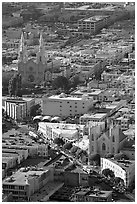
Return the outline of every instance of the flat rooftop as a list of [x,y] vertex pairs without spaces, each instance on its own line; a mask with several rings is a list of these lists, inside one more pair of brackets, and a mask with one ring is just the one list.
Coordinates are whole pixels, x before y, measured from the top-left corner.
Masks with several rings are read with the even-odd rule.
[[109,17],[107,16],[92,16],[92,17],[82,20],[84,22],[93,22],[93,23],[104,19],[105,18]]
[[72,93],[74,95],[79,95],[88,94],[90,96],[96,96],[102,93],[103,92],[105,91],[98,89],[93,89],[89,91],[86,89],[82,89],[84,90],[77,90]]
[[95,197],[106,198],[113,192],[111,191],[100,191],[97,193],[98,192],[94,190],[92,191],[91,191],[87,189],[84,189],[76,193],[76,195],[84,196],[88,195],[89,196]]
[[84,129],[85,125],[70,124],[66,123],[56,123],[44,122],[40,122],[38,123],[44,126],[45,125],[46,126],[47,125],[53,128],[54,129],[71,130],[77,130],[77,128],[82,129]]
[[66,101],[64,100],[69,101],[82,101],[83,99],[79,97],[67,96],[62,97],[64,96],[61,97],[60,95],[54,95],[49,97],[48,98],[48,99],[55,100],[62,100]]
[[12,176],[5,179],[4,178],[3,184],[12,185],[29,185],[29,180],[27,180],[31,177],[38,177],[42,175],[44,173],[48,171],[48,169],[46,170],[35,170],[23,171],[24,168],[22,168],[14,174]]
[[94,114],[90,113],[92,114],[88,113],[90,114],[85,114],[79,118],[85,118],[96,119],[100,119],[106,116],[108,114],[106,113],[96,113]]
[[2,99],[4,101],[14,102],[19,103],[23,103],[28,102],[32,100],[34,100],[34,98],[25,97],[21,98],[7,97],[3,96]]
[[131,168],[131,165],[134,165],[135,167],[135,161],[133,160],[117,160],[108,158],[108,160],[116,164],[122,168],[122,169],[127,170]]

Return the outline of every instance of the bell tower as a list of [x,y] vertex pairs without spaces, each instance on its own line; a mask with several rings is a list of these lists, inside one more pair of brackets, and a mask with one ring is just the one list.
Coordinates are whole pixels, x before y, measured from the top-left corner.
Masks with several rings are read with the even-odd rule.
[[39,50],[37,54],[37,63],[38,63],[42,62],[40,63],[45,64],[47,63],[47,59],[45,55],[45,50],[43,38],[42,33],[40,33],[39,47]]
[[22,31],[20,42],[19,49],[18,58],[18,62],[27,62],[28,59],[27,52],[25,45],[24,35]]

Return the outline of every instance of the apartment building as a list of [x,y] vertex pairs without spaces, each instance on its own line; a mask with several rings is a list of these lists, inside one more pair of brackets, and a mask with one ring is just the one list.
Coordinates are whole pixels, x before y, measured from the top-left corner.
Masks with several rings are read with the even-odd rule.
[[31,108],[35,103],[35,99],[33,98],[6,98],[4,97],[2,98],[6,113],[12,118],[17,121],[21,121],[25,118],[30,115],[30,112]]
[[67,96],[63,93],[59,95],[54,95],[47,98],[42,98],[42,113],[43,115],[56,116],[63,116],[67,117],[70,116],[81,115],[87,112],[93,105],[93,99],[88,97],[87,95],[82,95],[84,96],[80,97]]
[[119,177],[123,179],[126,187],[128,187],[132,182],[135,178],[135,161],[127,160],[129,161],[121,160],[117,160],[117,161],[113,159],[111,159],[101,158],[101,171],[103,171],[103,170],[108,168],[112,170],[114,172],[115,176],[115,177]]
[[44,169],[46,170],[35,168],[34,166],[32,169],[28,167],[26,168],[22,168],[20,169],[10,177],[4,179],[2,184],[3,192],[4,193],[8,193],[12,192],[13,198],[13,199],[17,200],[21,199],[25,199],[26,201],[30,201],[30,196],[36,192],[41,188],[49,181],[53,181],[53,174],[52,169]]
[[91,114],[89,113],[85,114],[80,117],[80,124],[86,125],[89,121],[98,122],[104,122],[107,118],[107,116],[108,118],[107,113],[94,113],[96,114],[92,113]]
[[85,32],[89,32],[90,34],[94,34],[98,32],[100,30],[105,26],[106,26],[109,18],[109,16],[93,16],[87,19],[80,19],[78,22],[78,26],[79,30],[81,30]]
[[101,189],[101,191],[97,189],[98,190],[95,190],[83,189],[75,193],[74,200],[77,202],[111,202],[112,200],[112,191],[102,191]]

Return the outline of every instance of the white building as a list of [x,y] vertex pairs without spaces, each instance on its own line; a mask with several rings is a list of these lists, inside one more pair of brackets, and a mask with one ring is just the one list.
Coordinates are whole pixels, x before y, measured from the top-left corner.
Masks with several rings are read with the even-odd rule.
[[39,125],[38,131],[43,134],[46,139],[49,139],[54,140],[54,138],[61,138],[65,141],[74,141],[81,137],[83,137],[85,129],[85,126],[83,125],[70,124],[62,123],[54,123],[44,122],[40,122]]
[[12,118],[18,121],[20,121],[24,119],[26,117],[30,115],[30,112],[31,108],[35,103],[35,99],[33,98],[6,98],[4,97],[2,98],[5,110],[7,114],[8,115]]
[[59,94],[61,95],[50,96],[52,97],[44,98],[42,100],[42,113],[43,115],[56,116],[63,116],[67,117],[70,116],[81,115],[87,112],[93,105],[93,99],[88,97],[89,96],[84,95],[81,97],[66,96],[65,94]]
[[103,171],[103,170],[108,168],[114,172],[115,176],[115,177],[119,177],[124,180],[124,182],[127,188],[131,183],[132,183],[135,178],[135,161],[117,161],[113,159],[111,159],[101,158],[101,171]]
[[103,100],[104,94],[105,91],[100,89],[93,89],[85,87],[80,87],[79,89],[71,93],[71,95],[75,96],[76,97],[82,97],[83,94],[87,94],[89,98],[93,98],[93,100],[103,101],[101,100]]

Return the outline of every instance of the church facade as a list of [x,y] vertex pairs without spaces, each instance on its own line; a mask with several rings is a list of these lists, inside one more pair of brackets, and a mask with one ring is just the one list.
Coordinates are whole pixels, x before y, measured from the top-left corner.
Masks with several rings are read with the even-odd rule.
[[102,156],[104,156],[109,153],[116,154],[119,152],[122,147],[127,136],[125,135],[124,134],[118,125],[113,126],[113,123],[109,125],[108,124],[108,128],[105,127],[105,122],[101,122],[96,125],[97,126],[89,127],[89,154],[94,154],[98,153]]
[[45,54],[45,52],[43,40],[42,34],[40,35],[39,46],[39,50],[36,55],[36,59],[30,58],[29,60],[25,44],[24,39],[23,32],[21,36],[19,51],[18,62],[18,72],[21,74],[22,78],[22,83],[25,84],[37,84],[37,85],[43,82],[44,82],[45,78],[45,73],[47,69],[47,58]]

